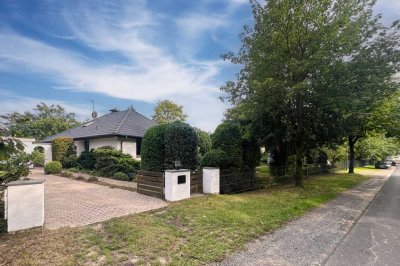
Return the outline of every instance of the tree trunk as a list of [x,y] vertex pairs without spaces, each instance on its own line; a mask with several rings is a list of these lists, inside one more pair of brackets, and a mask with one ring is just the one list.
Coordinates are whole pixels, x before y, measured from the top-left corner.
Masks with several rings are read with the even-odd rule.
[[348,137],[349,147],[349,168],[348,173],[350,174],[354,173],[355,154],[354,147],[357,140],[357,139],[352,136],[350,136]]
[[300,187],[304,187],[303,180],[303,156],[304,156],[303,152],[300,151],[302,150],[298,150],[297,152],[296,150],[296,160],[295,177],[295,186]]
[[300,187],[304,187],[303,180],[303,162],[306,144],[305,146],[305,133],[303,115],[304,117],[303,110],[303,99],[302,95],[298,92],[295,97],[296,113],[296,138],[297,138],[295,142],[296,156],[295,178],[295,186]]

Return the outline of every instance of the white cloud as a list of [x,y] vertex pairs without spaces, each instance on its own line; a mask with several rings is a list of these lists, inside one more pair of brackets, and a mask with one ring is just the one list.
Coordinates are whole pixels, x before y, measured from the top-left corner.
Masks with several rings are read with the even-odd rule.
[[[24,71],[35,73],[56,83],[57,87],[70,90],[100,93],[113,97],[154,103],[163,99],[169,99],[183,105],[193,125],[212,131],[222,119],[225,105],[218,100],[219,87],[223,82],[215,82],[224,64],[219,58],[210,61],[194,59],[191,55],[178,59],[169,51],[170,46],[160,42],[165,34],[162,27],[165,17],[146,9],[145,1],[137,1],[133,4],[122,3],[94,4],[82,0],[77,6],[66,5],[61,12],[60,18],[66,31],[61,34],[89,48],[95,53],[106,57],[112,52],[125,60],[109,62],[95,57],[88,58],[84,55],[65,48],[61,48],[20,35],[11,30],[0,30],[0,70],[19,72]],[[211,32],[220,27],[229,26],[229,15],[216,16],[210,21],[206,14],[190,14],[174,20],[178,25],[179,35],[188,37],[179,40],[182,50],[188,51],[193,44],[189,37]],[[229,0],[230,5],[236,7],[244,4],[248,0]]]
[[83,121],[90,118],[91,110],[82,106],[77,105],[73,105],[67,102],[63,101],[48,99],[27,97],[15,95],[15,94],[9,91],[0,89],[0,95],[3,95],[0,98],[0,104],[1,108],[0,110],[1,114],[5,114],[17,111],[19,112],[32,111],[34,107],[41,102],[51,105],[53,104],[63,106],[67,112],[72,112],[76,114],[79,121]]

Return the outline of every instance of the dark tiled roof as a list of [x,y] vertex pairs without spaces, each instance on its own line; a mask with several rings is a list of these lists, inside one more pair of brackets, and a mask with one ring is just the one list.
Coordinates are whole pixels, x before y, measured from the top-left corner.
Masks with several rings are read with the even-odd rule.
[[43,142],[50,142],[56,138],[61,136],[70,137],[77,139],[91,138],[105,136],[119,136],[142,137],[149,128],[156,124],[152,120],[140,114],[131,108],[124,111],[116,111],[97,118],[78,127],[71,129],[65,131],[49,137],[43,140]]

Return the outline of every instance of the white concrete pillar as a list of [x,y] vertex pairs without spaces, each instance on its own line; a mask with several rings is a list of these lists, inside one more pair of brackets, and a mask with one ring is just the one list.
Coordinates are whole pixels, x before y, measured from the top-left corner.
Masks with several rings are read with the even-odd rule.
[[220,170],[219,168],[209,167],[204,167],[203,170],[203,191],[204,193],[213,194],[219,194],[220,192]]
[[169,201],[176,201],[185,199],[190,198],[190,170],[184,169],[179,170],[165,170],[165,199]]
[[44,222],[44,180],[24,180],[20,181],[14,181],[6,184],[7,188],[5,195],[6,219],[7,219],[8,228],[8,232],[16,231],[36,227],[43,226]]

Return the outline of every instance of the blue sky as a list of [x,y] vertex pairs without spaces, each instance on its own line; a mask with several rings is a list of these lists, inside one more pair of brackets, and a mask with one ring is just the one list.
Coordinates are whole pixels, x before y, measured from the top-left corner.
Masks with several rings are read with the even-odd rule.
[[[232,79],[239,68],[221,60],[220,55],[230,51],[236,52],[240,48],[239,35],[244,24],[251,24],[251,10],[247,0],[172,0],[90,1],[31,1],[1,0],[0,5],[0,113],[31,110],[34,105],[41,101],[64,105],[69,111],[76,112],[80,121],[91,117],[91,100],[95,100],[95,108],[102,115],[113,107],[124,109],[131,105],[138,111],[150,117],[158,100],[168,99],[182,105],[190,123],[205,130],[212,131],[221,120],[227,105],[218,99],[220,86]],[[400,17],[400,0],[379,0],[375,11],[384,14],[384,21],[391,21]]]

